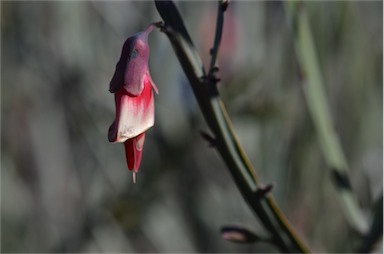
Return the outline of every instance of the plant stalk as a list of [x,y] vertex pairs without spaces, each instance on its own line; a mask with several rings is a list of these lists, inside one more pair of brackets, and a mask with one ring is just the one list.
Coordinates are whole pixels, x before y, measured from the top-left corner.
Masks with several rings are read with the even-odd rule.
[[[262,188],[259,182],[257,175],[245,153],[237,140],[230,120],[217,90],[217,79],[212,75],[219,47],[222,29],[223,18],[218,18],[218,22],[212,56],[210,75],[206,76],[202,64],[202,62],[185,28],[181,17],[172,1],[155,1],[159,13],[165,22],[165,26],[161,26],[162,31],[168,36],[181,65],[190,83],[202,112],[205,119],[212,132],[215,136],[218,151],[228,167],[238,187],[244,198],[258,217],[267,230],[271,233],[272,240],[281,251],[286,252],[296,252],[307,253],[311,251],[296,234],[277,205],[272,196],[267,193],[263,196],[257,195]],[[219,8],[218,16],[222,15],[223,8]],[[219,5],[223,3],[220,0]]]

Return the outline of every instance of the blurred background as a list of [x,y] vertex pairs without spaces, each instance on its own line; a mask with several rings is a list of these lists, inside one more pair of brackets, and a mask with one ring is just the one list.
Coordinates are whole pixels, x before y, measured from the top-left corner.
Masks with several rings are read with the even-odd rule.
[[[266,232],[245,203],[221,158],[199,135],[199,130],[208,131],[189,85],[166,36],[157,30],[149,36],[151,76],[160,91],[156,98],[156,124],[147,132],[142,163],[134,185],[131,174],[127,169],[122,144],[110,144],[107,139],[107,131],[114,118],[114,99],[108,88],[125,39],[160,18],[152,1],[83,1],[5,2],[1,1],[1,252],[274,252],[278,250],[266,244],[236,244],[223,240],[220,235],[220,227],[230,224],[244,225],[261,234]],[[293,33],[283,2],[233,1],[225,15],[224,31],[219,60],[221,82],[220,91],[240,140],[263,183],[276,183],[273,195],[298,232],[315,252],[350,252],[358,239],[347,224],[320,147],[302,90],[293,43]],[[383,98],[382,1],[373,1],[303,2],[308,13],[335,127],[347,157],[353,189],[368,221],[372,218],[372,207],[382,193],[383,131],[382,104]],[[216,19],[216,2],[176,2],[206,67],[209,60],[209,50],[213,42]],[[382,252],[381,243],[376,250]]]

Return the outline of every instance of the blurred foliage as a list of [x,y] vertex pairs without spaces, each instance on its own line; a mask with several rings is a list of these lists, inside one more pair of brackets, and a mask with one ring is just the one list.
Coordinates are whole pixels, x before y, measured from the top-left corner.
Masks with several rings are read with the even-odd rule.
[[[276,250],[265,244],[234,244],[221,239],[220,228],[228,224],[243,224],[262,235],[260,225],[242,199],[221,159],[198,134],[207,128],[196,105],[193,95],[168,41],[162,33],[155,32],[150,35],[150,70],[160,92],[156,99],[156,124],[147,134],[142,163],[135,186],[126,167],[122,145],[108,144],[107,131],[114,114],[113,96],[108,92],[108,86],[125,39],[159,18],[153,2],[1,2],[1,81],[2,85],[1,98],[1,252],[272,252]],[[220,90],[240,140],[263,182],[276,184],[274,195],[295,228],[316,252],[348,252],[357,247],[337,199],[301,89],[299,70],[294,50],[292,30],[281,2],[234,2],[226,12],[223,37],[219,58],[221,85]],[[382,192],[382,123],[383,79],[382,2],[305,2],[335,127],[348,161],[353,188],[368,220],[373,220],[372,207]],[[188,29],[207,67],[209,60],[209,50],[213,42],[216,14],[216,2],[177,2]]]

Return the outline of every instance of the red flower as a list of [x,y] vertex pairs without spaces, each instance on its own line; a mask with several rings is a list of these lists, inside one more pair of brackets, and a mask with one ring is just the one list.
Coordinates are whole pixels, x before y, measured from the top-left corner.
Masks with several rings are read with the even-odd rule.
[[110,142],[124,142],[126,158],[129,170],[133,170],[133,180],[135,183],[135,173],[137,173],[140,165],[145,137],[145,131],[154,126],[154,98],[152,88],[158,93],[157,87],[152,80],[149,72],[148,65],[149,49],[147,39],[149,34],[153,28],[152,24],[144,31],[136,34],[128,38],[124,43],[120,59],[117,64],[115,72],[110,84],[109,91],[115,95],[115,100],[116,112],[115,119],[109,129],[108,138]]

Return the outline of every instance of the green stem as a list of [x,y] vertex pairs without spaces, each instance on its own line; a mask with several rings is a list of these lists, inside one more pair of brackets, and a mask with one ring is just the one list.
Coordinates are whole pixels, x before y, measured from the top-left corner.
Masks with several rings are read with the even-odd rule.
[[224,20],[224,12],[228,3],[227,1],[223,0],[219,0],[218,5],[218,9],[216,26],[216,30],[213,48],[211,50],[211,54],[212,56],[210,65],[209,69],[209,73],[212,73],[212,71],[216,65],[218,53],[222,35],[223,24]]
[[334,130],[329,107],[324,89],[324,84],[321,74],[311,31],[307,15],[302,2],[300,5],[296,2],[290,1],[285,2],[287,8],[291,13],[293,20],[296,52],[303,75],[303,87],[304,93],[309,109],[309,111],[314,122],[323,154],[328,165],[331,169],[335,185],[336,185],[344,212],[351,226],[361,234],[365,233],[368,228],[368,224],[359,207],[353,194],[347,173],[347,163],[339,138]]
[[[261,197],[257,195],[258,191],[262,190],[255,171],[236,138],[232,125],[218,92],[217,87],[217,81],[210,76],[206,76],[202,64],[202,62],[183,24],[181,17],[172,1],[155,1],[159,13],[165,22],[165,25],[161,27],[168,37],[172,45],[182,67],[190,83],[205,119],[212,132],[214,133],[217,143],[217,149],[228,167],[238,187],[246,201],[272,236],[272,241],[284,252],[299,252],[306,253],[310,252],[308,247],[302,242],[291,227],[279,208],[271,195],[265,195]],[[215,44],[213,48],[210,75],[215,64],[221,37],[221,31],[216,31]],[[223,17],[218,18],[218,26],[217,30],[222,30],[222,25]],[[219,6],[219,16],[222,10]]]

